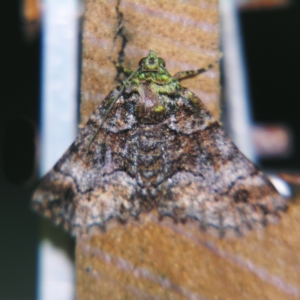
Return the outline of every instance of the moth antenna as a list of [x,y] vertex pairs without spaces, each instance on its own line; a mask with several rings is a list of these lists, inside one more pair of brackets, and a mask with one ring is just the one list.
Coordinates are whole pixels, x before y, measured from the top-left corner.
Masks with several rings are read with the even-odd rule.
[[124,86],[123,86],[118,94],[112,102],[103,118],[97,130],[91,139],[87,147],[87,150],[89,150],[89,148],[95,139],[101,128],[102,128],[103,124],[105,121],[108,115],[115,103],[123,92],[124,88]]
[[127,83],[128,82],[129,82],[132,77],[139,71],[141,67],[139,67],[135,72],[131,73],[131,74],[127,79],[123,81],[123,85],[121,89],[115,98],[112,102],[107,111],[103,117],[103,118],[97,130],[91,139],[87,147],[87,149],[88,151],[90,147],[103,125],[106,119],[112,108],[120,96],[123,92]]

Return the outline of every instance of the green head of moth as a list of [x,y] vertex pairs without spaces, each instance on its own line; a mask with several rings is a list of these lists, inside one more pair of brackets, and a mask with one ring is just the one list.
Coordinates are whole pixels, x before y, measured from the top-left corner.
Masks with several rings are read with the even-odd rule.
[[139,63],[141,73],[142,72],[159,72],[166,71],[165,66],[165,62],[162,58],[158,57],[155,51],[151,49],[147,57],[142,58]]
[[158,57],[155,51],[151,50],[150,50],[149,54],[145,57],[141,59],[139,63],[139,67],[135,77],[139,79],[145,79],[151,81],[153,81],[160,84],[164,84],[169,82],[172,78],[172,77],[168,72],[165,67],[166,66],[165,62],[162,58]]

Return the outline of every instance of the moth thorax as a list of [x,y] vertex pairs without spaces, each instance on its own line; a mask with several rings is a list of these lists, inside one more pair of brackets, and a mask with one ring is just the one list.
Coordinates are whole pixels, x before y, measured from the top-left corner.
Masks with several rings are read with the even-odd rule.
[[162,103],[158,94],[153,91],[151,87],[147,85],[145,85],[143,91],[140,95],[136,108],[136,117],[141,123],[150,124],[157,123],[161,122],[164,118],[166,114],[166,108]]

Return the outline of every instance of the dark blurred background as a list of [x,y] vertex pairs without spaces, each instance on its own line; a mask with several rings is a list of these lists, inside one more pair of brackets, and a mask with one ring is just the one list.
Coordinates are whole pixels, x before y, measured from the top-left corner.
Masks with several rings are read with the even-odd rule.
[[[38,219],[30,210],[30,197],[37,180],[37,143],[39,123],[40,69],[41,50],[38,29],[38,19],[26,20],[22,17],[22,1],[1,1],[0,7],[1,21],[0,33],[1,41],[0,52],[0,90],[1,94],[0,121],[0,199],[1,203],[0,214],[0,299],[34,299],[36,291],[36,260],[38,237]],[[292,143],[288,152],[278,156],[264,156],[260,160],[260,166],[277,172],[284,170],[300,172],[300,87],[298,71],[300,67],[300,5],[294,1],[281,1],[282,5],[273,5],[271,1],[260,1],[269,5],[262,5],[259,0],[255,6],[248,5],[240,7],[240,21],[248,75],[250,96],[254,122],[266,125],[275,124],[289,132]]]
[[264,156],[260,161],[260,165],[265,168],[279,170],[289,170],[300,171],[300,86],[299,82],[300,52],[300,4],[295,1],[286,6],[278,7],[243,9],[240,12],[241,31],[243,40],[246,61],[248,72],[248,82],[254,123],[273,124],[279,124],[286,129],[290,129],[292,144],[289,153],[282,153],[281,157],[269,157]]
[[0,32],[1,41],[0,52],[0,96],[1,100],[0,113],[0,299],[34,299],[36,291],[35,281],[36,277],[38,231],[37,217],[30,210],[29,200],[36,180],[36,142],[39,118],[40,70],[40,39],[38,34],[32,38],[26,34],[21,12],[22,5],[21,1],[1,1],[0,8],[0,17],[1,21]]

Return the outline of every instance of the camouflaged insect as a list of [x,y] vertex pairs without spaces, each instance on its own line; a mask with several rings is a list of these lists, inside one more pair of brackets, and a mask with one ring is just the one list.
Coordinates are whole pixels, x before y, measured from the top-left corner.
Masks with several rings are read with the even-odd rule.
[[137,71],[131,73],[127,80],[109,94],[91,116],[73,144],[47,175],[42,180],[33,197],[33,206],[36,211],[50,218],[57,224],[62,223],[65,229],[75,235],[85,234],[105,229],[109,220],[119,220],[123,222],[156,209],[160,218],[167,216],[183,222],[191,219],[199,221],[200,227],[204,229],[214,228],[221,237],[232,232],[240,235],[253,228],[259,228],[270,222],[276,221],[286,208],[286,200],[281,197],[263,173],[254,166],[236,147],[222,130],[219,124],[196,96],[189,90],[181,86],[178,80],[181,76],[200,73],[204,69],[193,72],[181,72],[172,77],[166,69],[164,60],[158,57],[154,51],[150,51],[149,55],[141,60]]

